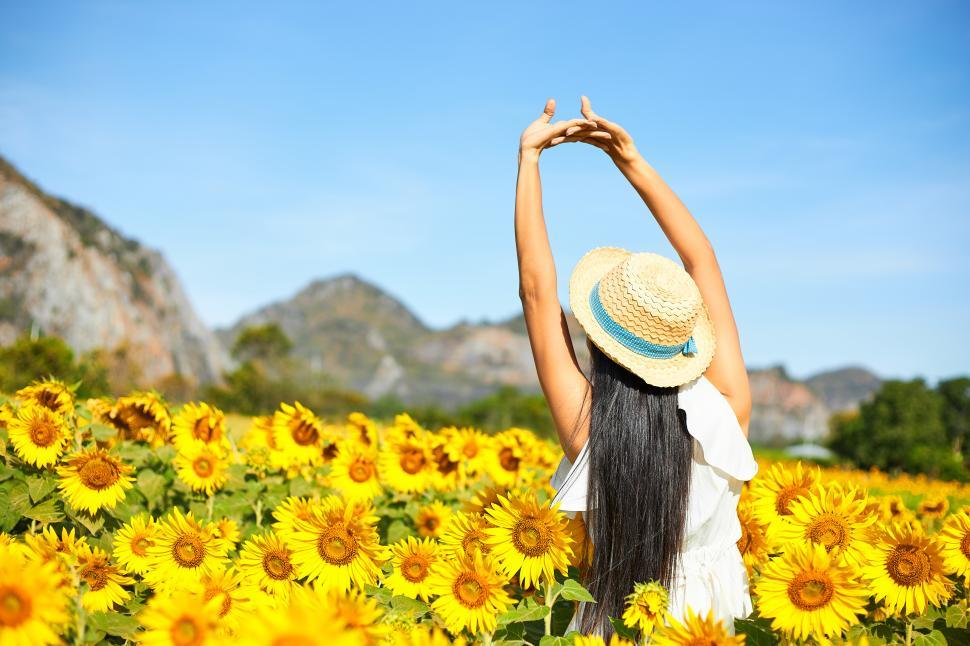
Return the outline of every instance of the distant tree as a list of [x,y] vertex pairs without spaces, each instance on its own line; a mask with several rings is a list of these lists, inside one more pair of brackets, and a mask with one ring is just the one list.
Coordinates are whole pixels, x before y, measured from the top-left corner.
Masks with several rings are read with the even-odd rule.
[[948,437],[955,453],[965,453],[967,458],[970,458],[970,447],[968,443],[970,439],[970,378],[965,376],[941,381],[937,384],[937,390],[943,399],[942,420]]
[[292,342],[277,323],[269,323],[262,325],[250,326],[243,329],[237,337],[231,351],[233,356],[240,361],[260,360],[267,361],[279,360],[288,355],[293,346]]
[[461,424],[497,431],[513,426],[526,427],[547,438],[555,438],[555,428],[545,400],[541,395],[524,393],[511,386],[503,386],[494,393],[460,408],[456,412],[455,416]]
[[861,405],[858,414],[833,417],[829,445],[838,454],[865,468],[874,466],[884,470],[902,470],[914,473],[925,473],[939,477],[964,479],[967,475],[961,456],[953,451],[943,419],[944,397],[926,385],[922,379],[908,381],[885,381],[872,400]]
[[77,394],[82,397],[98,396],[109,393],[108,377],[105,367],[94,353],[84,355],[78,358],[68,344],[58,337],[46,336],[35,338],[25,333],[17,338],[11,345],[0,348],[0,392],[11,393],[36,380],[51,377],[60,379],[70,384],[80,382]]

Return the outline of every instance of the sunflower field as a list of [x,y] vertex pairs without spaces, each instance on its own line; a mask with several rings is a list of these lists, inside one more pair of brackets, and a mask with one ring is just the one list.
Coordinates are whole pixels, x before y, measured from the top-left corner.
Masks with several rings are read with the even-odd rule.
[[[155,393],[137,392],[115,399],[76,401],[72,388],[49,379],[26,386],[0,405],[0,644],[100,643],[285,645],[290,644],[603,644],[600,638],[564,633],[578,601],[595,601],[579,582],[591,554],[580,515],[572,519],[550,506],[549,478],[562,456],[558,447],[519,427],[489,435],[471,428],[424,429],[406,413],[384,425],[357,413],[340,420],[322,420],[300,403],[282,404],[271,417],[232,417],[203,402],[170,407]],[[669,616],[667,591],[648,580],[631,589],[625,614],[613,619],[617,644],[970,643],[970,486],[922,478],[784,462],[763,462],[756,478],[746,485],[738,512],[744,534],[737,545],[749,570],[755,613],[726,627],[708,615],[689,613],[683,623]]]

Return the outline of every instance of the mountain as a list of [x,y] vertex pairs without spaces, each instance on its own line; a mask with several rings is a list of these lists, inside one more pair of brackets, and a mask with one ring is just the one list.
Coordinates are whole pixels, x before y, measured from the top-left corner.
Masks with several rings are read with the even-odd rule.
[[313,282],[290,299],[269,305],[243,317],[230,328],[219,332],[219,336],[229,348],[241,330],[249,326],[276,322],[294,343],[294,354],[306,360],[311,370],[329,375],[346,386],[357,389],[373,399],[390,394],[408,402],[463,403],[488,394],[501,385],[511,385],[530,390],[537,386],[528,339],[515,319],[501,323],[459,324],[443,330],[430,329],[400,302],[377,287],[351,273]]
[[[240,319],[235,325],[218,333],[228,348],[246,326],[276,322],[294,342],[294,353],[306,359],[313,370],[325,374],[373,398],[392,394],[409,403],[435,402],[453,406],[488,394],[501,385],[512,385],[527,391],[539,391],[523,317],[519,315],[501,322],[463,323],[441,330],[431,329],[396,298],[354,275],[348,274],[314,282],[289,299],[266,306]],[[828,419],[834,411],[855,407],[879,387],[879,378],[860,367],[821,373],[803,381],[790,378],[781,367],[749,370],[753,400],[751,439],[765,443],[817,440],[826,434]],[[584,334],[573,316],[566,316],[579,362],[585,369],[588,359]]]
[[114,230],[89,210],[47,194],[4,159],[0,157],[0,344],[7,344],[26,329],[63,337],[77,352],[99,348],[124,350],[149,384],[177,373],[204,382],[218,379],[225,364],[225,352],[211,331],[199,320],[177,277],[161,254]]

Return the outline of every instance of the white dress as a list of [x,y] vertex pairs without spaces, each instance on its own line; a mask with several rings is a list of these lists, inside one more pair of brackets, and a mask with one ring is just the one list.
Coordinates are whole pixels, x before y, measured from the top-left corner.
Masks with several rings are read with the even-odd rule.
[[[702,615],[713,609],[715,619],[721,619],[732,634],[734,617],[746,617],[752,610],[747,572],[736,544],[742,534],[736,510],[743,482],[752,479],[758,468],[750,446],[727,400],[705,377],[701,377],[678,388],[679,408],[685,411],[687,428],[694,441],[694,447],[684,543],[675,577],[670,587],[670,613],[683,622],[687,607]],[[564,457],[549,483],[558,492],[552,501],[571,516],[576,512],[587,512],[588,456],[585,444],[573,465]],[[569,626],[569,630],[578,629],[578,611]]]

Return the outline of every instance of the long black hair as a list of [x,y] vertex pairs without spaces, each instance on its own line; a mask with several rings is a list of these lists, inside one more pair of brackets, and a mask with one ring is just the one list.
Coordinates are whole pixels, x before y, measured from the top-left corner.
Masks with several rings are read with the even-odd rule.
[[583,633],[600,632],[608,639],[614,633],[608,617],[620,618],[623,614],[625,597],[632,592],[635,583],[657,580],[670,589],[684,537],[693,448],[693,441],[687,430],[685,415],[678,407],[678,389],[652,386],[613,361],[590,342],[591,399],[589,411],[587,528],[594,547],[592,562],[582,579],[598,603],[584,605],[580,625]]

